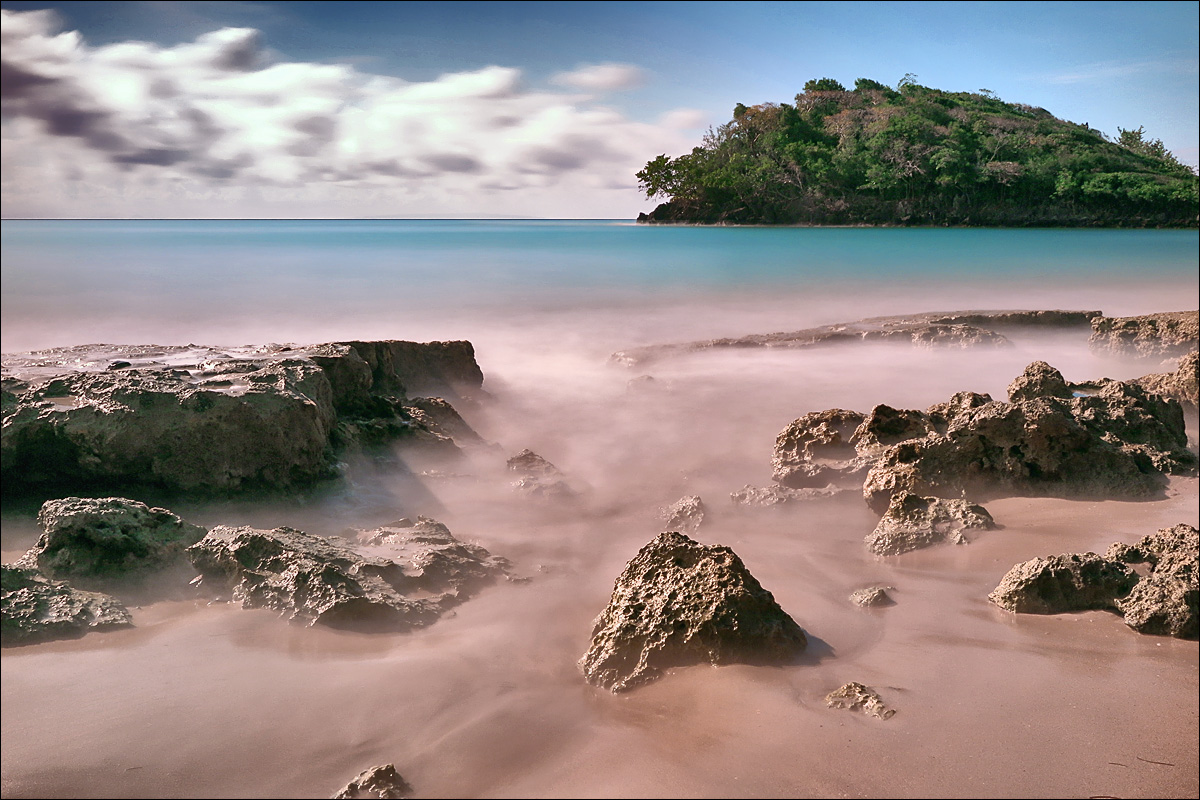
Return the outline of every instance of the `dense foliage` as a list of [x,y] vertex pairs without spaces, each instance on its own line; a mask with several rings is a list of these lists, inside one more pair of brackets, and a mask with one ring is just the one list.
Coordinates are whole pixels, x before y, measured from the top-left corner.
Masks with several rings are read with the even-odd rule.
[[1058,119],[1044,109],[1003,102],[990,91],[952,93],[921,86],[910,73],[894,88],[860,78],[852,91],[830,78],[808,81],[793,104],[736,105],[732,120],[708,132],[699,148],[673,159],[661,154],[636,175],[647,197],[668,199],[639,221],[775,224],[1025,225],[1169,227],[1196,227],[1198,218],[1198,184],[1195,170],[1177,160],[1159,141],[1146,139],[1144,129],[1120,130],[1116,141],[1087,126]]

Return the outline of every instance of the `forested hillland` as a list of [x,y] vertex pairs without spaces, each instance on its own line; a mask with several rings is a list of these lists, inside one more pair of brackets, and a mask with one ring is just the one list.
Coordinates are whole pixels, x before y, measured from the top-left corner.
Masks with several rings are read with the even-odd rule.
[[638,222],[831,225],[1197,227],[1200,216],[1197,174],[1139,128],[1119,131],[1115,139],[1086,125],[1058,119],[1045,109],[1002,101],[991,92],[947,92],[920,85],[910,74],[894,89],[872,80],[859,79],[851,91],[829,77],[809,81],[793,103],[738,104],[730,121],[708,132],[700,146],[674,159],[661,154],[636,175],[647,198],[665,200]]

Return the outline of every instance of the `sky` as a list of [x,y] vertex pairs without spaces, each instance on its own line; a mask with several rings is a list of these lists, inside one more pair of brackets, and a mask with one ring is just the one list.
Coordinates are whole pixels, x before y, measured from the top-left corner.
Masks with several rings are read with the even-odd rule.
[[3,18],[2,216],[6,218],[139,218],[510,217],[628,219],[655,206],[637,190],[636,171],[660,153],[677,156],[699,144],[706,130],[728,121],[736,103],[791,102],[809,78],[831,77],[849,86],[861,76],[893,86],[909,72],[923,85],[950,91],[990,90],[1007,101],[1043,107],[1060,117],[1109,134],[1142,126],[1186,164],[1199,164],[1200,2],[319,2],[0,2]]

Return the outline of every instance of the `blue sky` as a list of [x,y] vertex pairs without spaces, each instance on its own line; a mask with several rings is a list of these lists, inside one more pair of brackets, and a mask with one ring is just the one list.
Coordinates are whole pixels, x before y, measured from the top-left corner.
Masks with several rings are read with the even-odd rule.
[[660,151],[675,155],[697,144],[705,129],[728,120],[734,103],[789,102],[808,79],[829,76],[848,84],[863,76],[892,85],[909,72],[925,85],[953,91],[991,90],[1007,101],[1034,105],[1108,133],[1141,125],[1186,163],[1198,164],[1200,4],[1193,2],[674,3],[234,2],[0,2],[4,10],[5,87],[3,209],[5,216],[519,216],[628,218],[653,206],[636,191],[634,171]]

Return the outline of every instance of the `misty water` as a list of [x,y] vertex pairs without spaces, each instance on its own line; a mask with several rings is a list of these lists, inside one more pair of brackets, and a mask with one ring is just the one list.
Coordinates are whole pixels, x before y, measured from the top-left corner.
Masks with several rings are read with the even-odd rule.
[[[878,519],[854,493],[757,511],[732,504],[731,491],[770,484],[773,438],[796,416],[829,408],[925,408],[965,389],[1005,398],[1007,384],[1033,360],[1049,361],[1071,381],[1142,376],[1174,365],[1092,353],[1085,329],[1011,331],[1009,348],[929,349],[882,343],[799,349],[731,349],[676,356],[629,369],[610,362],[612,352],[647,345],[793,330],[883,315],[956,310],[1093,309],[1112,316],[1195,309],[1200,285],[1196,231],[651,227],[616,221],[5,221],[2,231],[2,346],[5,354],[88,343],[233,345],[382,339],[471,341],[485,377],[482,393],[458,409],[492,447],[437,465],[401,450],[394,461],[349,464],[345,482],[313,495],[256,502],[175,499],[169,507],[194,524],[290,525],[323,536],[424,514],[512,562],[528,583],[498,583],[432,626],[406,634],[374,635],[290,625],[271,614],[185,596],[132,608],[135,628],[2,651],[4,797],[327,797],[368,766],[393,762],[421,797],[1196,796],[1199,662],[1196,643],[1133,633],[1116,614],[1009,615],[986,598],[1012,564],[1049,554],[1103,550],[1180,522],[1198,525],[1196,478],[1173,478],[1165,496],[1146,501],[1003,497],[985,503],[1001,527],[971,541],[877,559],[862,542]],[[794,665],[677,668],[654,683],[620,696],[586,685],[576,664],[623,565],[662,528],[656,512],[685,495],[700,495],[710,510],[696,540],[729,545],[809,636],[808,654]],[[527,447],[559,466],[580,496],[570,503],[537,503],[510,490],[503,461]],[[898,713],[887,721],[824,706],[825,694],[852,680],[873,686]],[[15,560],[38,536],[31,509],[8,504],[3,515],[3,561]],[[848,601],[853,590],[890,585],[897,605],[865,611]]]

